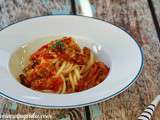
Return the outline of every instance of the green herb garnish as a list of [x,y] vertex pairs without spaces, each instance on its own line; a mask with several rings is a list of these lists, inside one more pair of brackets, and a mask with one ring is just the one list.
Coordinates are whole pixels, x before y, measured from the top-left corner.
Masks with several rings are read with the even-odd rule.
[[50,47],[53,49],[58,48],[62,48],[63,49],[64,48],[64,44],[59,40],[56,40],[56,43]]
[[50,47],[53,49],[57,48],[56,47],[56,44],[55,44]]

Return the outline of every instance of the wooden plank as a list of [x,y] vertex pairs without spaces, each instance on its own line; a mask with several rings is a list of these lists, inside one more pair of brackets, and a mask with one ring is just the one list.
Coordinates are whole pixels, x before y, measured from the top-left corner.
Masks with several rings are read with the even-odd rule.
[[[54,1],[48,0],[4,0],[0,0],[0,29],[1,29],[6,26],[15,22],[32,17],[45,15],[52,14],[69,14],[73,11],[71,11],[71,7],[70,0],[52,0]],[[34,115],[48,115],[49,119],[46,120],[56,120],[54,119],[62,120],[60,119],[67,120],[69,119],[74,120],[81,120],[85,119],[85,112],[84,108],[68,109],[63,109],[59,110],[57,109],[42,109],[28,106],[20,104],[16,104],[16,103],[9,100],[5,99],[2,97],[0,97],[0,116],[3,112],[3,114],[11,115],[10,114],[16,115],[17,114],[22,115],[27,114],[27,115],[31,114],[30,115],[36,114]],[[51,119],[50,117],[51,115]]]
[[160,1],[154,1],[156,0],[151,1],[153,0],[148,0],[149,8],[150,6],[152,17],[155,25],[156,31],[160,42],[160,6],[159,8],[160,4]]
[[4,1],[6,0],[0,0],[0,26],[1,28],[15,22],[20,21],[27,18],[44,15],[53,14],[70,14],[71,12],[71,7],[70,0],[54,0],[53,2],[50,0],[33,0],[35,1],[30,0],[26,0],[24,1],[20,0],[16,0],[8,1],[10,0]]
[[160,0],[152,0],[152,1],[155,11],[158,21],[158,22],[160,26]]
[[[140,44],[144,51],[144,68],[141,74],[136,82],[129,89],[117,96],[105,102],[98,104],[99,108],[96,106],[97,108],[90,106],[92,120],[136,120],[140,114],[145,108],[154,98],[154,97],[160,93],[160,45],[152,18],[148,5],[147,0],[89,0],[95,7],[96,5],[96,10],[95,17],[108,21],[116,25],[124,28],[131,33],[134,37]],[[160,105],[154,115],[152,120],[159,120],[160,116]],[[81,15],[81,7],[77,5],[77,13]],[[96,116],[97,112],[100,113],[98,117]],[[97,109],[99,109],[96,113]]]

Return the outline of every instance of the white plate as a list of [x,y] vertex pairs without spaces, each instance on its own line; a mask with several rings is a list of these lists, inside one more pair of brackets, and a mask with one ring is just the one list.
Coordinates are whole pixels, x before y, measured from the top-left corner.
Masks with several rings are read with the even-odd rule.
[[[55,16],[47,16],[34,18],[23,21],[12,25],[3,29],[0,33],[0,94],[5,97],[20,103],[37,107],[50,108],[70,108],[84,106],[88,105],[93,104],[107,100],[119,94],[125,90],[134,83],[136,79],[139,75],[142,69],[143,65],[143,56],[142,51],[140,47],[133,38],[133,37],[123,30],[109,23],[100,20],[87,17],[70,15],[60,15]],[[72,36],[76,38],[81,45],[82,42],[86,46],[92,47],[94,51],[106,64],[110,66],[110,71],[109,75],[102,83],[95,87],[85,91],[77,93],[69,94],[53,94],[37,92],[25,87],[19,83],[11,73],[10,66],[10,59],[15,50],[20,47],[27,43],[36,39],[45,37],[54,36],[60,36]],[[98,52],[96,51],[98,48]],[[17,64],[17,62],[14,63]]]

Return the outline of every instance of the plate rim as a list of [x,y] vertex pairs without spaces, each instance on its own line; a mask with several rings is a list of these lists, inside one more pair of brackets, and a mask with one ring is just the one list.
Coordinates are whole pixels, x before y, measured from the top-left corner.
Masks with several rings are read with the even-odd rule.
[[123,88],[121,89],[117,92],[107,97],[105,97],[101,99],[87,103],[80,104],[74,105],[67,105],[61,106],[49,105],[35,104],[27,102],[22,101],[15,98],[9,96],[5,94],[0,91],[0,96],[2,96],[12,101],[27,105],[41,108],[48,108],[55,109],[53,108],[60,109],[69,108],[82,107],[95,104],[105,101],[114,97],[128,89],[137,79],[140,75],[144,66],[144,54],[143,49],[138,42],[133,35],[126,30],[120,26],[114,24],[108,21],[103,20],[98,18],[86,16],[80,15],[72,15],[62,14],[58,15],[56,14],[54,15],[49,15],[37,16],[28,18],[15,22],[4,27],[0,30],[0,32],[9,27],[18,23],[28,20],[30,20],[35,18],[46,17],[53,16],[51,17],[58,16],[69,16],[74,17],[72,16],[77,17],[88,18],[92,20],[97,20],[101,22],[107,23],[111,25],[120,29],[126,33],[131,37],[138,47],[140,51],[141,55],[141,65],[136,76],[132,79],[130,83]]

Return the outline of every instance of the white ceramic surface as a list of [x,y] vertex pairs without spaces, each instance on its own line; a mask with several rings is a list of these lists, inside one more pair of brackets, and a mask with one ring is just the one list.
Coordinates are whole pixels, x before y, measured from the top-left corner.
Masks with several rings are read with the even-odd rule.
[[[55,16],[47,16],[34,18],[23,21],[12,25],[0,31],[0,95],[20,103],[38,107],[51,108],[70,108],[84,106],[97,103],[108,99],[112,97],[117,95],[125,90],[131,85],[133,84],[136,79],[139,75],[143,66],[143,57],[142,50],[133,38],[127,33],[123,30],[109,23],[100,20],[87,17],[78,16],[70,15],[60,15]],[[95,87],[88,90],[77,93],[69,94],[61,94],[43,93],[32,90],[23,86],[16,80],[16,76],[21,69],[17,69],[14,75],[11,69],[11,65],[18,65],[22,61],[18,58],[22,58],[23,55],[19,55],[15,64],[12,60],[15,52],[18,48],[22,48],[29,43],[30,45],[34,41],[38,40],[39,41],[43,40],[47,37],[48,38],[52,38],[58,36],[70,36],[74,37],[81,46],[87,46],[93,49],[93,50],[98,57],[110,67],[110,71],[109,75],[102,83]],[[35,51],[27,48],[31,52]]]

